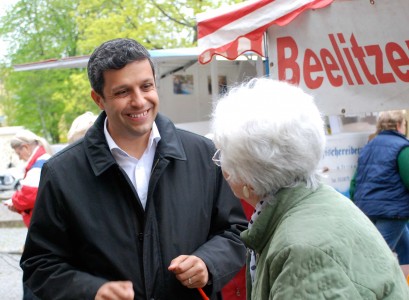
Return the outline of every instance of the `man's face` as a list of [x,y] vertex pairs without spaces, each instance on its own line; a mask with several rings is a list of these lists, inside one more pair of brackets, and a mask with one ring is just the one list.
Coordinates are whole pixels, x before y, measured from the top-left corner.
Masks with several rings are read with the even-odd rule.
[[152,126],[157,114],[159,102],[152,69],[148,59],[141,61],[135,61],[118,70],[109,70],[104,72],[104,82],[103,95],[98,95],[95,91],[91,91],[91,95],[97,105],[106,112],[108,119],[108,130],[113,139],[117,142],[133,140],[137,138],[149,136]]

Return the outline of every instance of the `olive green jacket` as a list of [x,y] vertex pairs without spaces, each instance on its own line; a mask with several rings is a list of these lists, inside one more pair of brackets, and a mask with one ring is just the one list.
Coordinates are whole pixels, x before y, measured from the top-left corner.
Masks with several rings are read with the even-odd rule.
[[249,230],[242,232],[241,236],[247,246],[257,252],[257,268],[253,285],[247,270],[247,299],[255,300],[276,299],[300,299],[304,300],[335,299],[382,299],[405,300],[409,299],[409,289],[398,262],[378,231],[364,214],[348,199],[328,186],[322,185],[314,192],[303,186],[281,190],[276,195],[271,205],[267,205]]

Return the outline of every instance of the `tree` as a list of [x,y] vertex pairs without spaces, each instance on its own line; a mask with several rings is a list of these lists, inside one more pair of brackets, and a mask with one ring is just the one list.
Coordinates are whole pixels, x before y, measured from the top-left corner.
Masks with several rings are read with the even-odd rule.
[[[176,1],[154,0],[20,0],[12,8],[5,17],[0,20],[0,34],[11,42],[10,61],[11,65],[63,57],[90,54],[96,46],[109,39],[120,37],[134,38],[140,42],[148,49],[158,49],[195,46],[197,38],[195,15],[200,12],[223,4],[242,2],[237,0],[180,0]],[[85,70],[81,69],[15,72],[3,62],[2,70],[4,86],[7,91],[0,101],[10,125],[22,125],[48,138],[51,143],[65,141],[67,130],[75,117],[87,110],[98,111],[89,96],[90,89]]]
[[[55,57],[76,55],[77,40],[78,36],[75,22],[72,22],[72,18],[75,14],[78,4],[77,0],[66,1],[62,0],[21,0],[15,4],[5,17],[1,21],[1,34],[10,41],[11,49],[9,56],[12,64],[42,60]],[[7,103],[4,110],[8,117],[8,124],[13,125],[22,125],[45,137],[54,144],[60,142],[59,123],[64,111],[64,103],[55,100],[55,92],[64,93],[65,88],[72,89],[60,83],[72,73],[78,72],[78,70],[66,70],[34,72],[13,72],[9,69],[4,80],[4,88],[8,90],[8,97],[2,101]]]
[[109,39],[120,37],[131,38],[135,39],[142,44],[148,49],[165,49],[181,47],[190,47],[195,46],[197,41],[196,14],[221,5],[242,2],[238,0],[180,0],[176,1],[160,0],[90,0],[81,2],[78,8],[78,16],[77,20],[80,33],[79,46],[81,52],[88,53],[92,51],[96,46]]

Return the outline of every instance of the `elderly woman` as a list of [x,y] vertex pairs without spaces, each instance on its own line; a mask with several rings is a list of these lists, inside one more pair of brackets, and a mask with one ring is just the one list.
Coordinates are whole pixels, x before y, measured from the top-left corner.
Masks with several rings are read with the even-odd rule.
[[214,141],[218,149],[213,158],[214,162],[221,167],[224,175],[235,195],[251,204],[255,209],[248,228],[241,236],[249,249],[247,265],[247,299],[409,299],[409,291],[403,274],[395,257],[373,224],[351,201],[330,187],[321,183],[318,164],[324,153],[325,139],[323,120],[311,96],[296,87],[269,79],[255,79],[242,86],[232,89],[215,107],[212,123]]
[[11,199],[6,202],[6,204],[10,210],[21,214],[24,222],[27,227],[29,227],[32,213],[37,194],[40,178],[41,169],[45,161],[50,157],[51,149],[48,143],[42,138],[28,130],[21,130],[11,139],[10,144],[20,159],[27,162],[25,169],[24,177],[21,183],[21,189],[17,191],[13,194]]
[[409,231],[407,226],[409,219],[409,140],[405,137],[406,129],[405,110],[380,112],[377,123],[377,131],[371,141],[360,151],[357,170],[351,185],[350,193],[355,203],[370,219],[378,229],[391,249],[397,253],[400,264],[409,264]]

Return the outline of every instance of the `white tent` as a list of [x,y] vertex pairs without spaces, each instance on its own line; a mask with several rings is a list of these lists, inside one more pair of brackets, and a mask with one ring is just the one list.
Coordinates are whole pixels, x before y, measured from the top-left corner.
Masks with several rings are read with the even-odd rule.
[[[181,70],[190,66],[197,62],[197,58],[199,54],[199,48],[178,48],[176,49],[171,49],[149,50],[149,52],[157,66],[159,73],[159,77],[165,76]],[[51,59],[43,61],[26,63],[13,66],[15,71],[26,71],[50,69],[79,68],[86,68],[90,55],[69,57],[58,59]]]
[[[327,115],[345,115],[394,109],[405,109],[409,107],[408,97],[409,93],[409,0],[372,1],[366,0],[253,0],[198,15],[199,46],[201,53],[198,61],[205,63],[211,61],[213,55],[217,54],[233,59],[239,54],[251,50],[268,57],[269,64],[264,72],[273,78],[289,81],[300,86],[314,96],[321,111]],[[266,49],[262,43],[263,33],[267,36]]]
[[[213,55],[221,55],[233,60],[237,54],[252,50],[268,58],[265,74],[275,79],[292,82],[314,96],[320,111],[334,121],[340,120],[340,116],[363,115],[367,113],[388,110],[409,108],[409,0],[403,0],[317,0],[253,0],[198,15],[199,46],[201,54],[199,59],[204,64],[212,60]],[[328,136],[324,159],[321,166],[327,170],[327,183],[348,196],[349,184],[355,168],[359,151],[366,143],[369,132],[341,132]],[[263,35],[266,39],[264,45]]]

